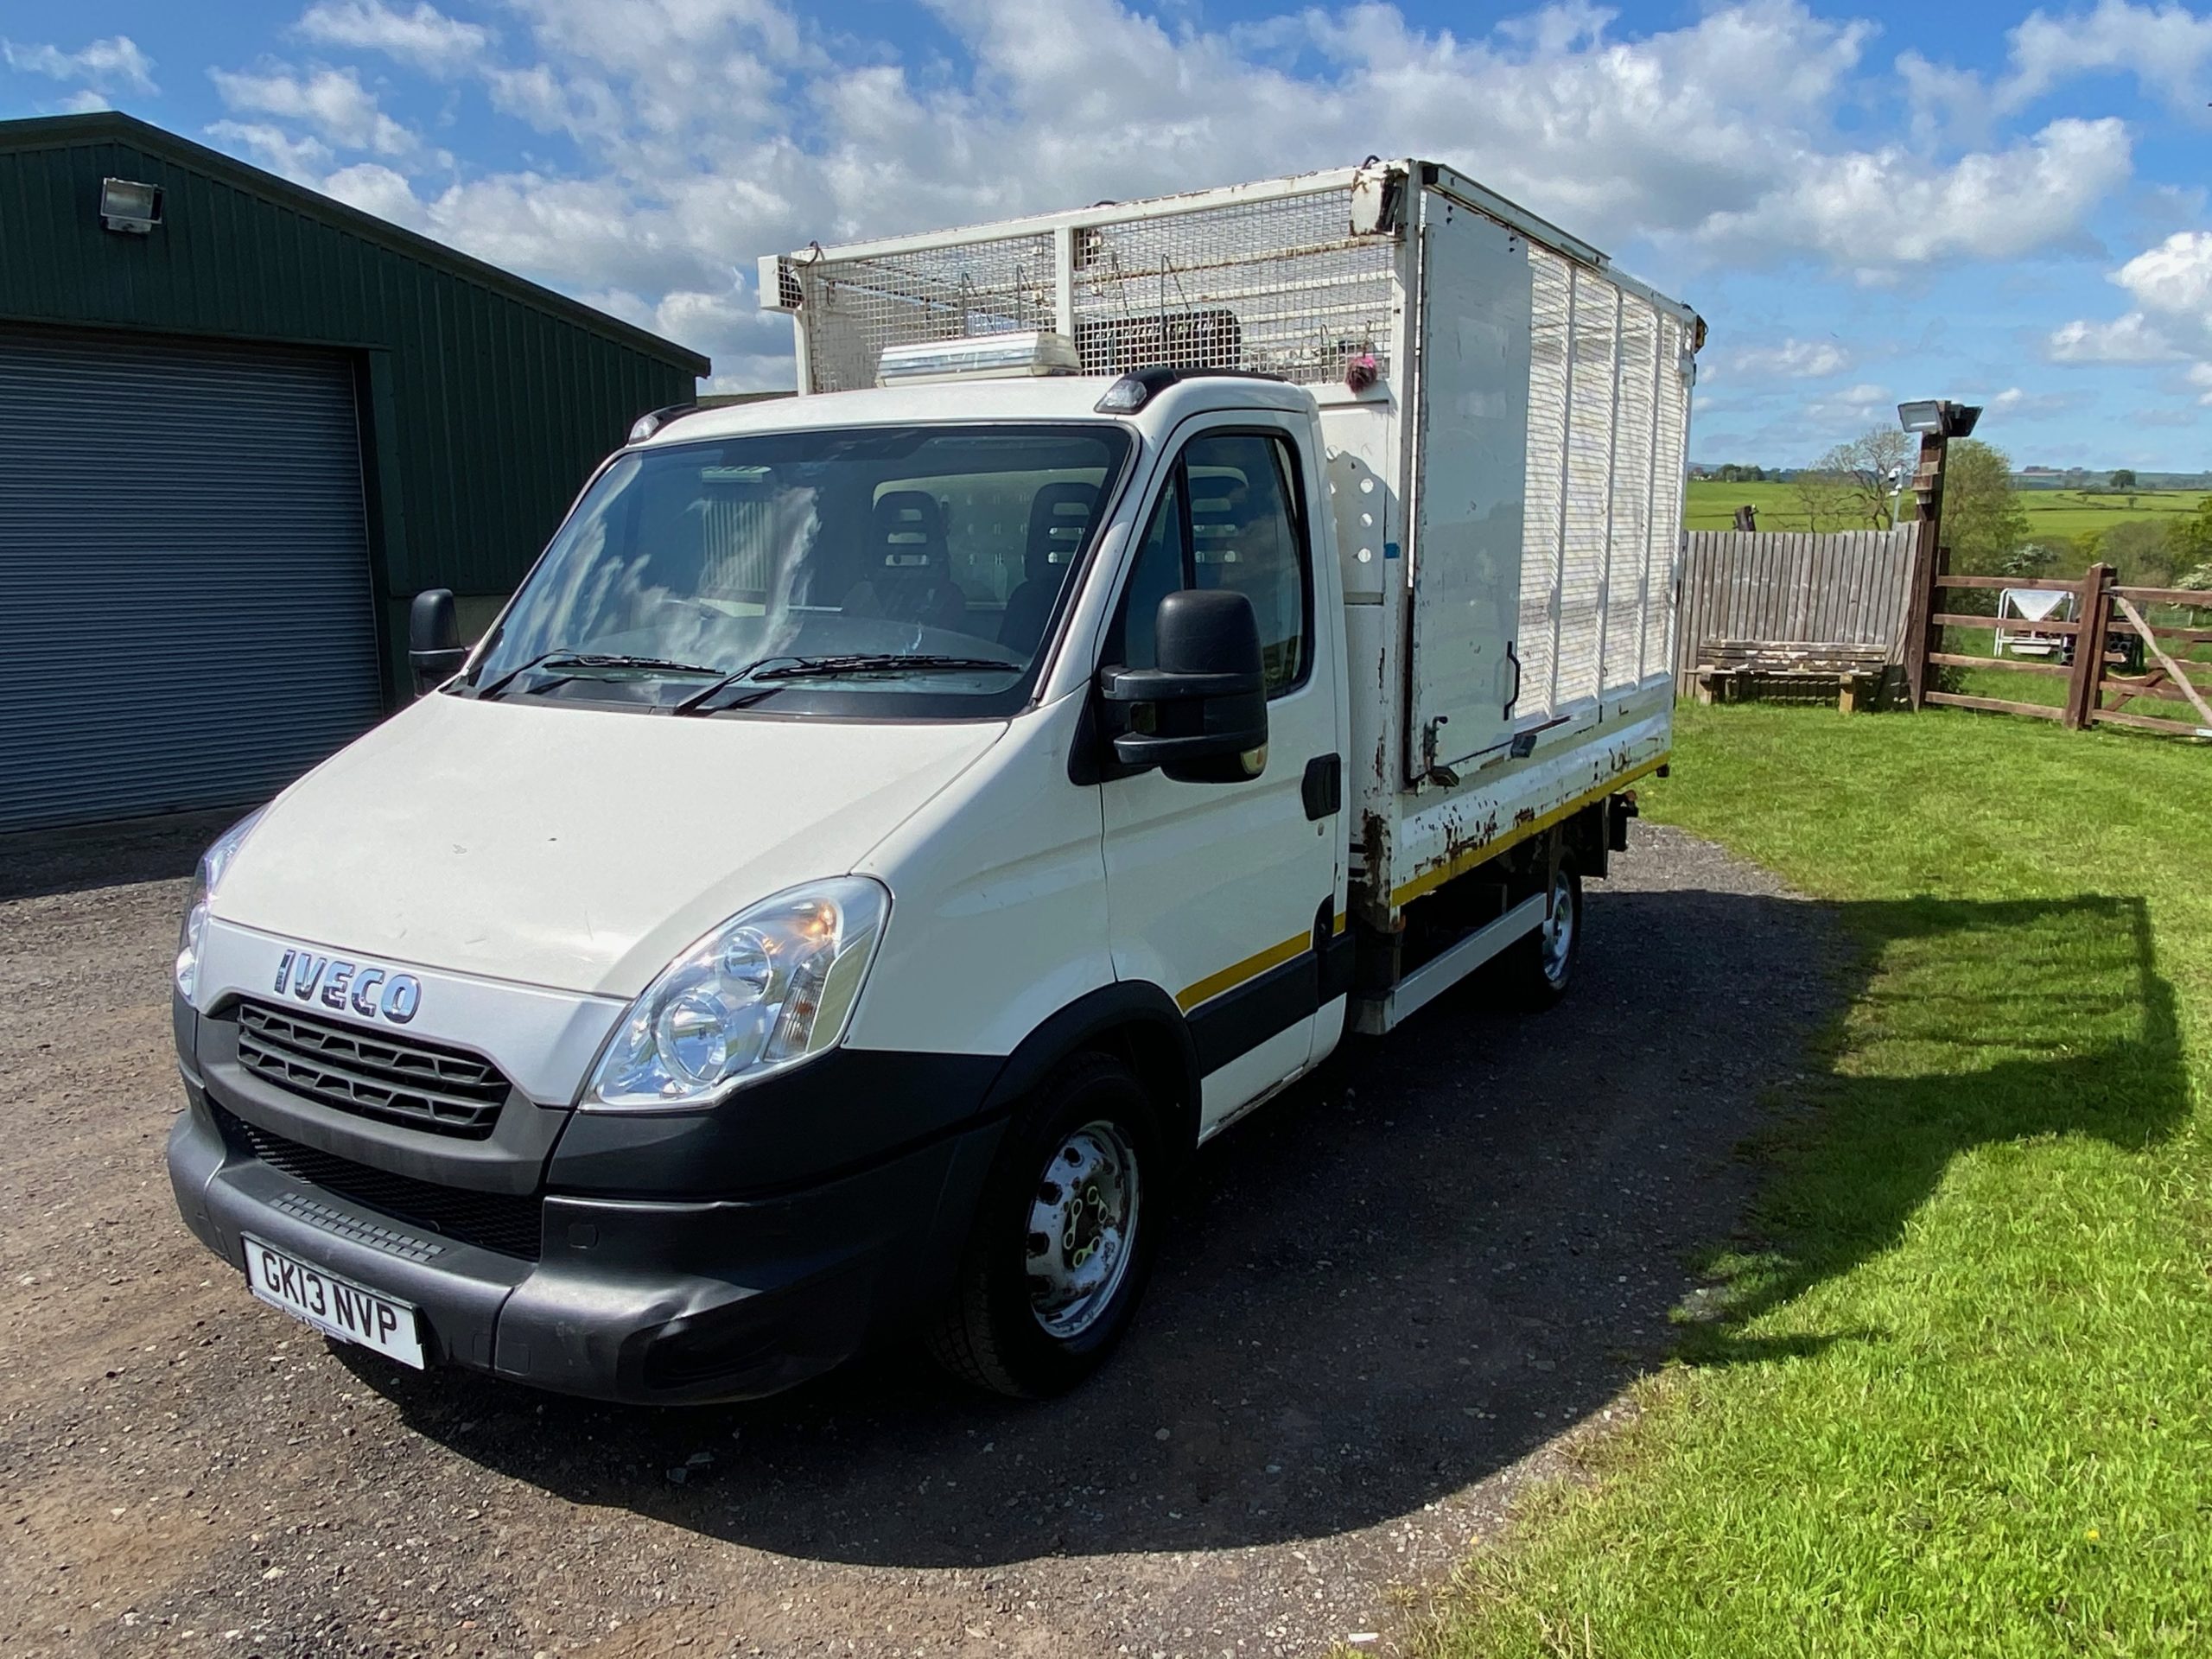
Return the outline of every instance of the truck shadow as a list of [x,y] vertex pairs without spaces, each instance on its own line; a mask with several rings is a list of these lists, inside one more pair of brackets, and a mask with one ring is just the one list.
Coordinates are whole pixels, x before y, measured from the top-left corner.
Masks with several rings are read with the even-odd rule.
[[[1333,1535],[1382,1522],[1476,1485],[1608,1404],[1625,1382],[1672,1351],[1716,1364],[1805,1352],[1861,1332],[1753,1340],[1742,1322],[1892,1244],[1958,1153],[1982,1144],[2082,1134],[2133,1147],[2172,1131],[2188,1109],[2172,993],[2153,969],[2146,910],[2137,899],[1821,906],[1779,896],[1663,890],[1592,893],[1583,981],[1561,1009],[1530,1020],[1490,1012],[1478,984],[1440,1002],[1385,1043],[1361,1047],[1209,1147],[1136,1330],[1111,1367],[1070,1398],[1022,1407],[963,1392],[916,1356],[887,1354],[783,1398],[745,1407],[639,1413],[537,1395],[474,1377],[397,1376],[373,1358],[350,1362],[423,1432],[469,1459],[586,1505],[621,1507],[721,1540],[802,1558],[902,1567],[979,1567],[1055,1554],[1215,1550]],[[1798,1141],[1802,1157],[1857,1171],[1835,1243],[1817,1255],[1745,1231],[1775,1136]],[[1856,999],[1904,997],[1904,1039],[1872,1057],[1886,1075],[1833,1077],[1823,1037]],[[2000,1044],[2008,1057],[1980,1071],[1929,1070],[1938,1044]],[[1696,1265],[1717,1240],[1734,1245],[1733,1275],[1719,1282]],[[1955,995],[1961,960],[1999,976],[1978,998]],[[1679,1309],[1723,1308],[1685,1325]]]

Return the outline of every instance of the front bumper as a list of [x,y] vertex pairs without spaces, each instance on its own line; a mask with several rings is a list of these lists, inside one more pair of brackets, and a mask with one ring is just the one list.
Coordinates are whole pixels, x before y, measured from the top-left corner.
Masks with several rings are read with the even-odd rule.
[[556,1391],[619,1402],[664,1403],[743,1399],[774,1393],[831,1368],[931,1302],[950,1274],[1003,1123],[996,1121],[951,1133],[849,1173],[767,1198],[686,1200],[543,1194],[537,1259],[506,1254],[397,1218],[264,1162],[207,1085],[187,1078],[190,1106],[171,1133],[167,1163],[184,1221],[209,1248],[243,1273],[245,1234],[418,1307],[430,1363],[472,1369]]

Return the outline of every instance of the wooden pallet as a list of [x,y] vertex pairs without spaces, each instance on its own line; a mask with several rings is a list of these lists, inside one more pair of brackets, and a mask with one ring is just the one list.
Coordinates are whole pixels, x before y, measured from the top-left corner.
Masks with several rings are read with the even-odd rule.
[[1773,690],[1808,690],[1834,685],[1839,710],[1847,713],[1876,707],[1887,674],[1889,652],[1885,646],[1806,642],[1721,640],[1709,643],[1694,672],[1698,702],[1706,704],[1745,701]]

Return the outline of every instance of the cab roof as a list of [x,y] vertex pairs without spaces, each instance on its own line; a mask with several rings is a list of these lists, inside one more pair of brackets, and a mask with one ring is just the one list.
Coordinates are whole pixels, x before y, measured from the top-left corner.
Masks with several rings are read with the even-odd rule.
[[1064,375],[949,381],[809,395],[705,409],[672,416],[638,449],[715,437],[796,429],[949,423],[1085,420],[1161,429],[1192,414],[1214,410],[1268,410],[1310,414],[1316,404],[1307,388],[1259,377],[1193,374],[1160,389],[1132,416],[1101,414],[1095,406],[1120,377]]

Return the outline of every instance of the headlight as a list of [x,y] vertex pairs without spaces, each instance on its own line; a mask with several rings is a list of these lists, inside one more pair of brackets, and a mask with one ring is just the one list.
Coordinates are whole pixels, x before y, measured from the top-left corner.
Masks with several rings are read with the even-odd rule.
[[792,888],[740,913],[702,938],[658,976],[627,1010],[593,1078],[584,1104],[615,1108],[682,1108],[705,1105],[740,1084],[788,1066],[833,1046],[841,1039],[876,948],[891,900],[883,886],[865,877],[844,877]]
[[176,992],[189,1003],[194,995],[200,957],[203,948],[210,899],[235,855],[265,809],[257,810],[228,829],[204,852],[196,871],[182,922],[174,972]]

